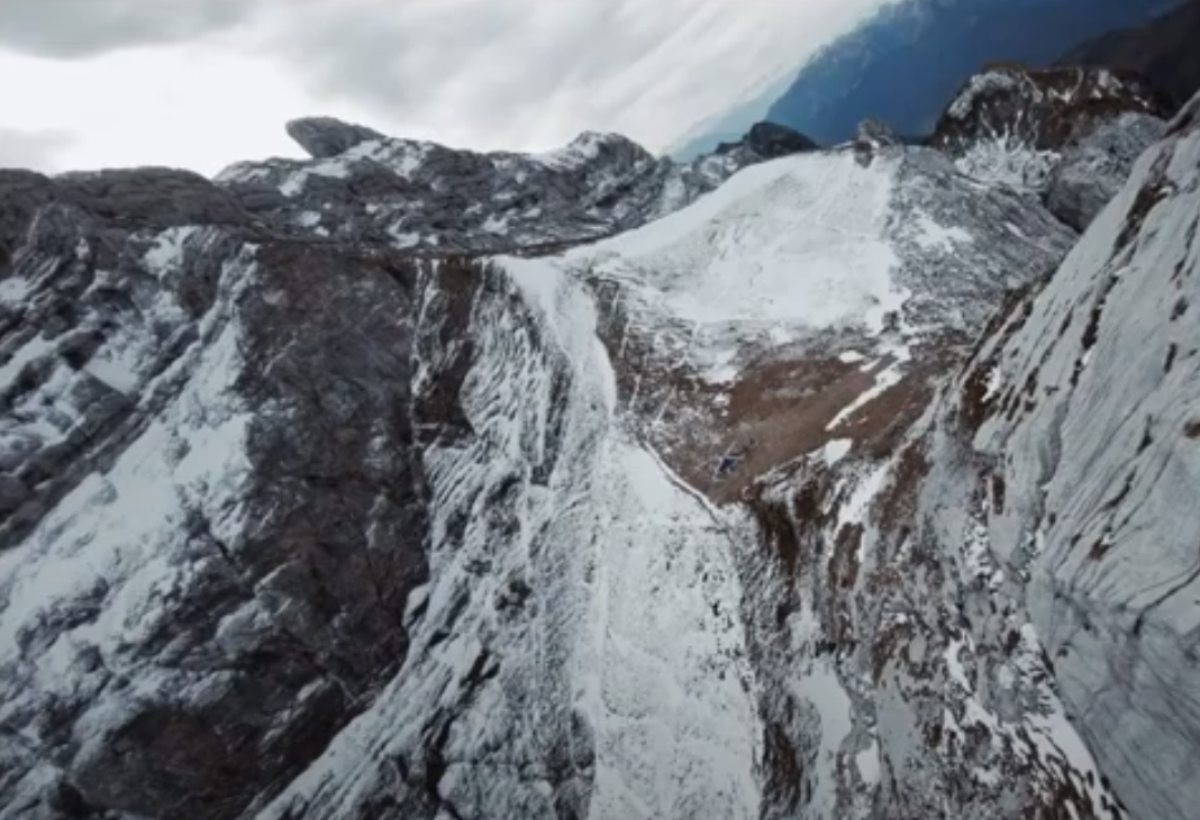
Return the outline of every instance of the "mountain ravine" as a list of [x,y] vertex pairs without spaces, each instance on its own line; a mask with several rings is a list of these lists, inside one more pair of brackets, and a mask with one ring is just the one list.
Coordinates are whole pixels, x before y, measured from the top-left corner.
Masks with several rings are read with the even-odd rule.
[[587,134],[551,155],[480,154],[398,139],[329,119],[299,120],[288,128],[314,159],[238,164],[212,181],[168,168],[58,175],[0,170],[0,812],[2,820],[929,820],[1192,820],[1200,792],[1199,687],[1200,493],[1200,97],[1167,123],[1135,81],[1100,70],[1028,72],[1010,66],[974,77],[947,111],[937,147],[901,145],[876,123],[830,150],[772,125],[685,165],[655,158],[620,136]]

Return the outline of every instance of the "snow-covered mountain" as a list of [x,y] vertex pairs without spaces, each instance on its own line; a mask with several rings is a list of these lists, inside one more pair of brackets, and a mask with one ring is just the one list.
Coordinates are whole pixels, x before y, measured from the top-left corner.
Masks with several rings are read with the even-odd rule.
[[[481,155],[401,140],[331,120],[299,120],[289,128],[314,159],[239,164],[212,181],[164,168],[49,177],[0,173],[0,818],[583,820],[781,818],[1190,818],[1200,726],[1192,714],[1195,493],[1192,320],[1199,101],[1164,125],[1118,82],[1089,85],[1106,103],[1051,148],[996,126],[1009,111],[1051,120],[1079,102],[1041,105],[1051,81],[1031,74],[1017,104],[963,119],[952,146],[901,146],[871,128],[853,145],[818,151],[796,133],[766,128],[687,165],[655,160],[621,137],[587,135],[551,156]],[[1039,159],[1076,206],[964,160],[998,140]]]

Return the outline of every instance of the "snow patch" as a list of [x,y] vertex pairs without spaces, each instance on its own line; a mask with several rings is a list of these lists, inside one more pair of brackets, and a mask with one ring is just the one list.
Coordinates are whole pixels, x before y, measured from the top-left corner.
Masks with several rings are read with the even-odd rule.
[[194,226],[170,227],[156,235],[155,244],[143,255],[143,261],[147,269],[161,279],[164,275],[174,272],[181,266],[183,258],[183,249],[186,241],[197,232],[198,228]]
[[956,226],[946,227],[941,225],[926,213],[921,212],[917,214],[917,229],[916,242],[924,250],[941,250],[948,253],[954,251],[956,245],[968,243],[974,240],[970,233]]
[[849,439],[835,439],[826,443],[822,450],[822,457],[826,465],[832,467],[842,460],[850,451],[853,445],[853,440]]

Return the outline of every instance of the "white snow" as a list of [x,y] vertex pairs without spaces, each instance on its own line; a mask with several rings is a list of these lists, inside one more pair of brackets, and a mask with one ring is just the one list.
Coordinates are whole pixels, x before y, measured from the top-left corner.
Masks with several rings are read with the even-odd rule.
[[856,766],[864,783],[871,785],[880,782],[880,772],[879,749],[878,743],[872,739],[871,745],[858,753],[855,758]]
[[977,98],[982,94],[1016,88],[1020,82],[1011,73],[999,70],[979,73],[971,77],[966,86],[952,102],[948,110],[948,115],[956,119],[961,119],[969,114]]
[[998,395],[1003,386],[1004,382],[1003,371],[997,366],[993,365],[990,370],[988,376],[988,382],[983,401],[988,402]]
[[395,246],[400,249],[413,247],[419,244],[421,237],[419,233],[413,232],[403,232],[398,230],[396,225],[389,229],[389,234],[393,237]]
[[[757,792],[752,765],[758,743],[752,702],[740,686],[746,671],[734,658],[742,640],[737,626],[738,591],[725,537],[719,532],[704,532],[708,514],[697,500],[673,485],[645,452],[619,447],[615,452],[612,518],[606,518],[603,552],[597,561],[607,590],[594,606],[602,683],[592,708],[596,709],[600,749],[593,814],[614,820],[630,817],[755,817]],[[632,805],[645,805],[644,813],[629,814]]]
[[970,233],[957,226],[945,227],[923,212],[918,212],[916,217],[917,227],[916,243],[925,250],[941,250],[948,253],[954,251],[956,245],[971,242],[973,238]]
[[903,370],[904,360],[896,360],[891,363],[883,370],[875,374],[873,386],[864,391],[834,417],[826,426],[826,430],[831,431],[838,427],[853,416],[858,410],[873,401],[889,389],[902,381],[904,374]]
[[148,269],[160,278],[166,274],[174,271],[181,264],[184,244],[198,229],[193,226],[170,227],[156,235],[155,243],[144,255],[143,260]]
[[133,353],[130,347],[116,350],[109,347],[100,351],[85,365],[84,370],[117,391],[129,395],[135,391],[140,382],[135,360],[131,362],[122,360],[119,355],[124,352]]
[[789,157],[743,169],[721,187],[684,209],[645,226],[577,252],[577,257],[594,260],[599,270],[619,278],[636,279],[641,297],[686,321],[701,323],[752,321],[787,323],[813,329],[849,323],[879,330],[885,312],[899,308],[905,297],[889,275],[898,260],[887,236],[889,210],[898,160],[881,161],[864,170],[849,155],[828,153]]
[[843,459],[850,451],[853,445],[853,440],[849,439],[833,439],[825,444],[822,451],[822,456],[827,466],[832,467]]
[[503,235],[508,233],[508,217],[495,214],[490,214],[482,226],[483,231],[490,233]]
[[989,185],[1005,185],[1020,191],[1039,192],[1044,189],[1059,156],[1056,152],[1032,150],[1022,139],[1005,134],[989,139],[973,141],[963,155],[954,162],[957,168],[964,174]]
[[249,416],[238,412],[225,392],[237,372],[237,326],[231,323],[205,354],[195,381],[186,393],[129,446],[107,474],[94,473],[68,494],[21,545],[0,556],[0,601],[4,602],[0,631],[0,664],[16,660],[17,634],[32,619],[102,589],[106,600],[98,619],[71,630],[72,639],[98,646],[105,655],[137,643],[157,626],[163,598],[191,570],[179,552],[188,538],[184,518],[189,507],[206,513],[219,526],[235,515],[241,484],[249,469],[243,446]]
[[31,282],[25,278],[13,276],[0,281],[0,304],[11,307],[19,304],[26,298],[32,287]]
[[842,743],[852,730],[852,703],[836,672],[824,661],[814,661],[808,671],[800,674],[791,686],[794,695],[812,704],[820,719],[819,752],[815,766],[816,784],[810,805],[815,817],[832,816],[837,800],[836,788],[839,751]]
[[551,167],[559,169],[568,169],[580,166],[597,159],[602,144],[616,138],[612,135],[606,135],[593,132],[584,132],[565,146],[548,152],[530,154],[529,158]]
[[53,345],[39,334],[34,336],[14,352],[10,359],[0,366],[0,386],[8,386],[18,377],[26,365],[43,357],[53,351]]
[[886,462],[862,475],[849,479],[853,484],[853,489],[848,499],[838,509],[838,524],[835,532],[848,524],[865,524],[867,512],[871,503],[882,487],[891,470],[891,465]]
[[320,176],[329,178],[344,179],[350,176],[350,165],[354,159],[346,154],[338,157],[309,162],[289,175],[279,187],[280,192],[285,196],[290,197],[296,196],[303,192],[310,176]]

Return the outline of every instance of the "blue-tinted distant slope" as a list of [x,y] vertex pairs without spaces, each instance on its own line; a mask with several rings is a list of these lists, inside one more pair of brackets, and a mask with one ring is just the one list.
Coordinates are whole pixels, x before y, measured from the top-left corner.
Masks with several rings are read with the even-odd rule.
[[858,122],[869,115],[884,120],[900,133],[927,133],[960,84],[986,61],[1011,60],[1036,65],[1048,64],[1076,43],[1116,28],[1139,24],[1177,5],[1180,0],[908,0],[885,8],[853,32],[829,45],[804,67],[793,84],[769,110],[767,119],[801,130],[821,143],[837,142],[852,137]]
[[1200,89],[1200,0],[1191,0],[1148,24],[1111,32],[1075,46],[1058,61],[1064,65],[1100,65],[1137,71],[1150,80],[1157,89],[1169,95],[1174,104],[1182,105]]

